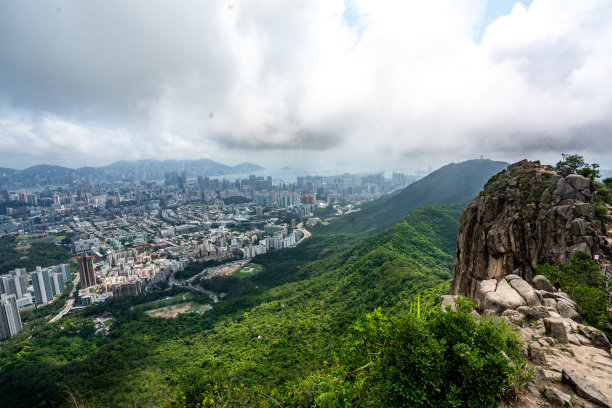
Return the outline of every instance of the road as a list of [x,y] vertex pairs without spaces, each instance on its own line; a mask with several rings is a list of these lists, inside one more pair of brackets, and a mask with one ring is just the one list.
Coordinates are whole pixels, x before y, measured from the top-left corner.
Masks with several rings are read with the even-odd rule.
[[72,289],[69,294],[65,307],[54,317],[50,321],[50,324],[60,319],[71,310],[74,306],[74,300],[75,302],[74,294],[76,290],[77,284],[80,280],[80,276],[78,273],[72,283],[73,285]]
[[235,271],[250,261],[250,258],[246,258],[217,266],[206,268],[197,274],[188,279],[179,281],[174,278],[175,273],[171,274],[168,280],[170,286],[179,286],[194,290],[207,295],[216,303],[219,301],[219,294],[206,290],[198,286],[193,286],[192,281],[203,274],[207,277],[232,274]]

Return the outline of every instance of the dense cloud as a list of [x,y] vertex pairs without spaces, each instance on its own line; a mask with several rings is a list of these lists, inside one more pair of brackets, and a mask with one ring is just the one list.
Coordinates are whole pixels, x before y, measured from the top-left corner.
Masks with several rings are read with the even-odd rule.
[[429,2],[315,0],[311,1],[129,1],[110,0],[41,2],[25,0],[0,4],[0,166],[22,167],[43,162],[71,165],[102,164],[121,159],[207,157],[231,163],[246,160],[285,165],[299,159],[356,160],[366,166],[400,161],[438,164],[446,160],[485,156],[508,160],[525,157],[555,160],[561,152],[580,152],[610,168],[612,109],[612,0],[535,0],[527,7],[517,2],[510,14],[494,19],[483,34],[479,32],[487,0],[444,0]]

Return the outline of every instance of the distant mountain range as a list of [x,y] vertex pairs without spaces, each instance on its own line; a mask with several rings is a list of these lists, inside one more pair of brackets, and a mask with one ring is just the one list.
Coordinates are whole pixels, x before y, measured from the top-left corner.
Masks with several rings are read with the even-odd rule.
[[165,173],[185,171],[187,177],[206,176],[246,173],[264,169],[264,167],[251,163],[241,163],[235,166],[230,166],[208,159],[201,159],[197,160],[166,160],[162,161],[156,160],[119,161],[106,166],[98,167],[85,167],[74,169],[61,166],[43,164],[30,167],[23,170],[19,170],[8,168],[0,168],[0,186],[7,187],[18,185],[25,186],[61,184],[67,184],[77,179],[88,177],[95,179],[114,181],[126,179],[143,180],[158,180],[164,178]]

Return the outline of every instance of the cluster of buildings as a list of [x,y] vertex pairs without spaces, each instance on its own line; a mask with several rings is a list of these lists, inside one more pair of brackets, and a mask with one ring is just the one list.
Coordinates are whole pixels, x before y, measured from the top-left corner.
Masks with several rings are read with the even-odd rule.
[[63,292],[71,278],[70,265],[65,263],[60,265],[43,268],[39,267],[34,271],[28,273],[24,268],[17,268],[4,275],[0,275],[0,340],[3,340],[22,330],[21,320],[19,310],[25,308],[48,303]]
[[[184,173],[168,172],[160,182],[130,180],[87,182],[33,192],[0,190],[0,236],[33,232],[67,236],[59,245],[70,245],[72,254],[77,256],[80,281],[77,304],[83,306],[115,296],[138,295],[149,285],[164,281],[173,273],[194,262],[214,260],[223,262],[238,258],[249,258],[268,252],[292,247],[310,233],[306,230],[321,221],[315,215],[319,208],[332,205],[341,213],[340,206],[349,211],[355,205],[406,186],[418,177],[395,172],[390,180],[381,173],[361,175],[315,176],[298,177],[295,182],[288,183],[254,175],[234,180],[199,177],[188,179]],[[69,264],[27,271],[18,268],[0,278],[0,337],[12,335],[22,329],[18,309],[45,304],[64,291],[71,278]]]

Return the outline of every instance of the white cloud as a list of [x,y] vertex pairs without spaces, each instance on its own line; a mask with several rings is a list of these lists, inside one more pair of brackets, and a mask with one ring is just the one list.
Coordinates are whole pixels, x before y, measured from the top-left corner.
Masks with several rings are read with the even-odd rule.
[[526,157],[555,160],[561,152],[581,152],[605,164],[612,148],[600,141],[612,130],[612,19],[612,1],[534,0],[528,8],[517,2],[509,15],[498,18],[489,26],[479,42],[475,42],[487,0],[393,1],[351,0],[352,21],[344,19],[344,0],[316,0],[304,2],[258,1],[201,2],[197,1],[63,1],[59,6],[31,1],[0,4],[0,142],[3,146],[0,166],[49,162],[78,165],[136,158],[184,158],[208,157],[234,163],[245,160],[291,164],[292,160],[322,158],[345,161],[347,156],[365,165],[417,160],[434,163],[483,155],[510,160]]

